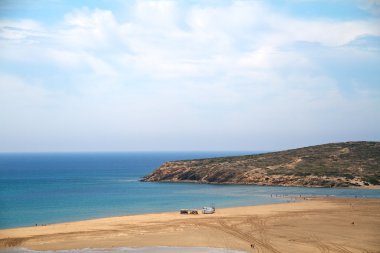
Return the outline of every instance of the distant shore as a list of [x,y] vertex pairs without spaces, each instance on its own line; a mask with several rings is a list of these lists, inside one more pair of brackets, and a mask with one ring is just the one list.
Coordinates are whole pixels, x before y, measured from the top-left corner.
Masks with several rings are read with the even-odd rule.
[[341,187],[331,187],[319,185],[303,185],[283,184],[277,185],[273,184],[251,183],[247,183],[225,182],[202,182],[191,180],[171,180],[149,181],[145,181],[142,179],[139,180],[142,182],[148,182],[169,183],[181,183],[196,184],[217,185],[238,185],[245,186],[249,185],[256,186],[272,186],[277,187],[275,186],[284,187],[288,187],[319,188],[325,188],[346,189],[363,189],[376,190],[380,190],[380,185],[362,185],[358,186],[352,185]]
[[380,199],[311,198],[306,201],[277,204],[217,209],[215,214],[182,215],[177,212],[124,216],[40,226],[0,230],[0,248],[19,247],[37,250],[54,250],[96,248],[129,247],[174,246],[185,247],[207,247],[231,249],[249,252],[320,252],[321,248],[331,252],[375,252],[380,250],[380,243],[378,235],[380,234]]
[[234,184],[241,184],[267,186],[290,186],[313,187],[327,187],[331,188],[342,187],[376,188],[380,185],[379,170],[380,159],[379,155],[380,149],[380,142],[357,141],[351,142],[331,143],[300,148],[259,154],[238,156],[220,157],[200,159],[169,161],[164,163],[152,172],[144,177],[141,181],[150,182],[188,182]]

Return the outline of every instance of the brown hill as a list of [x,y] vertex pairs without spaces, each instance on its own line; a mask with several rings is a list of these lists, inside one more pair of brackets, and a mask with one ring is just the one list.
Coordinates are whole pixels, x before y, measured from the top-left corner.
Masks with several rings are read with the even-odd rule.
[[166,162],[150,174],[144,177],[141,181],[180,182],[212,183],[231,184],[245,184],[270,185],[324,187],[345,187],[354,186],[358,187],[378,185],[380,180],[380,142],[346,142],[344,143],[333,143],[277,152],[253,155],[177,161]]

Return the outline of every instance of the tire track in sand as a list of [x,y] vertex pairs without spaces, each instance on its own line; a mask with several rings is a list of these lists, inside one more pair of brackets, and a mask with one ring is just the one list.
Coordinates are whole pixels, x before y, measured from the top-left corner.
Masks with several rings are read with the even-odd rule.
[[323,253],[335,252],[340,253],[354,253],[343,246],[336,243],[325,243],[318,237],[314,234],[311,234],[310,239],[311,239],[311,243],[313,244]]
[[[268,242],[265,235],[265,228],[262,227],[258,229],[262,232],[259,232],[260,236],[262,239],[257,238],[252,234],[254,233],[246,233],[244,232],[235,225],[231,225],[227,224],[226,220],[221,218],[217,219],[217,224],[213,225],[207,224],[202,224],[205,226],[213,228],[218,230],[218,229],[224,232],[242,240],[245,241],[250,244],[255,244],[255,249],[254,247],[255,252],[264,252],[281,253],[280,251],[275,248],[270,244]],[[251,226],[251,228],[255,226],[253,225],[252,227],[252,220],[247,220]]]

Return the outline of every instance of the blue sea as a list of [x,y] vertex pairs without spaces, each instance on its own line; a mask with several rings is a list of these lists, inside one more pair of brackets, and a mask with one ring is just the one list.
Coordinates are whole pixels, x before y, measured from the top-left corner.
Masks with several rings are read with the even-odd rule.
[[150,183],[140,182],[139,179],[152,171],[165,161],[247,154],[240,152],[138,152],[134,153],[42,153],[0,154],[0,228],[7,228],[56,223],[112,216],[170,211],[174,211],[184,208],[199,208],[214,204],[216,208],[286,202],[288,199],[271,197],[277,195],[297,196],[301,195],[328,195],[344,197],[361,197],[380,198],[380,190],[288,187],[246,186],[242,185],[210,185],[183,183]]

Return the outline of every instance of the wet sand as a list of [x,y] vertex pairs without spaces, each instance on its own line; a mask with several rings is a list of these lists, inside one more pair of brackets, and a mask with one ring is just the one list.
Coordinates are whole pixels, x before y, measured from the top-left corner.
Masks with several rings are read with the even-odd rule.
[[329,198],[316,198],[301,202],[217,209],[215,214],[183,215],[177,213],[165,213],[137,215],[64,223],[42,226],[0,230],[0,248],[19,247],[37,250],[52,250],[94,248],[174,246],[185,247],[204,247],[223,248],[251,252],[337,252],[341,253],[358,252],[380,252],[380,199],[351,199]]

